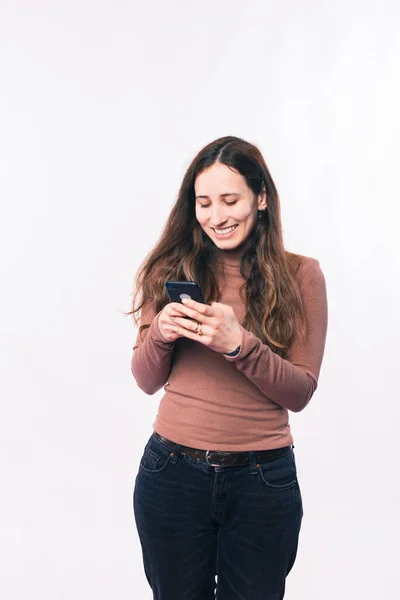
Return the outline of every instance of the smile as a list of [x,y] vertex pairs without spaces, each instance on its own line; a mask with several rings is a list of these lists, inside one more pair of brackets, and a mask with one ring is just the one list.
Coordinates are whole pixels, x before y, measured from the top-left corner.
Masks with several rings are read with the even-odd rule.
[[226,228],[220,229],[213,228],[213,229],[217,234],[221,235],[225,235],[232,232],[233,231],[238,227],[238,225],[234,225],[234,226]]

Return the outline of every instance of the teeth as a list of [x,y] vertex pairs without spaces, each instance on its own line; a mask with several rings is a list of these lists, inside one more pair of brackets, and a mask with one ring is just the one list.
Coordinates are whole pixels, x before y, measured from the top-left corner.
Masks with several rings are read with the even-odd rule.
[[229,233],[234,230],[237,226],[236,224],[235,226],[223,229],[213,229],[219,234],[225,234]]

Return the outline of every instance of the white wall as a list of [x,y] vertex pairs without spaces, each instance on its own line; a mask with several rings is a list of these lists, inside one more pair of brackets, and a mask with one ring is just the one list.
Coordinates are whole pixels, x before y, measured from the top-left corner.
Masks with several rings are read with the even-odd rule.
[[326,277],[329,299],[329,330],[318,390],[304,413],[290,415],[305,512],[296,564],[287,581],[287,599],[394,598],[396,590],[399,488],[397,483],[399,286],[398,184],[400,79],[399,74],[399,7],[394,1],[358,0],[284,2],[192,1],[144,2],[72,0],[66,2],[2,0],[0,4],[0,254],[1,260],[0,589],[7,600],[107,600],[150,599],[132,509],[133,484],[144,443],[148,440],[162,391],[150,398],[137,388],[130,372],[131,349],[137,332],[122,312],[130,307],[133,276],[145,254],[155,242],[173,204],[186,167],[200,147],[221,135],[236,134],[260,146],[280,193],[287,249],[318,258]]

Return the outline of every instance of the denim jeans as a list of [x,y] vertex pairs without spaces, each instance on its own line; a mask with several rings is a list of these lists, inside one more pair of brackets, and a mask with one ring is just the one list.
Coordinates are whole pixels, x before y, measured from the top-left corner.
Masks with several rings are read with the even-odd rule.
[[279,600],[284,597],[286,577],[295,561],[303,512],[301,493],[298,481],[293,447],[282,457],[256,465],[253,452],[249,452],[251,465],[241,467],[215,467],[181,453],[179,444],[172,453],[153,433],[145,446],[136,478],[133,499],[135,520],[142,549],[145,574],[156,600],[274,600]]

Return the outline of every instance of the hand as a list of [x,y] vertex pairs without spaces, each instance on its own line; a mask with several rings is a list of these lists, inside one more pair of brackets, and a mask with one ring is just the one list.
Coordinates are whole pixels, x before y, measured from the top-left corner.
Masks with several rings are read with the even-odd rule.
[[[161,334],[167,341],[174,342],[178,338],[182,337],[180,333],[177,333],[176,326],[175,318],[183,316],[180,310],[181,304],[177,302],[171,302],[166,304],[160,313],[158,320],[158,326]],[[189,319],[183,319],[186,321]]]
[[[214,302],[210,305],[200,303],[191,299],[183,299],[184,304],[178,303],[174,303],[174,311],[180,312],[181,316],[174,315],[171,320],[174,324],[173,330],[180,337],[185,337],[201,343],[213,350],[220,353],[230,353],[242,344],[242,328],[232,307],[218,302]],[[196,322],[202,323],[202,335],[195,334],[196,326]],[[184,318],[184,315],[190,317],[190,319]]]

